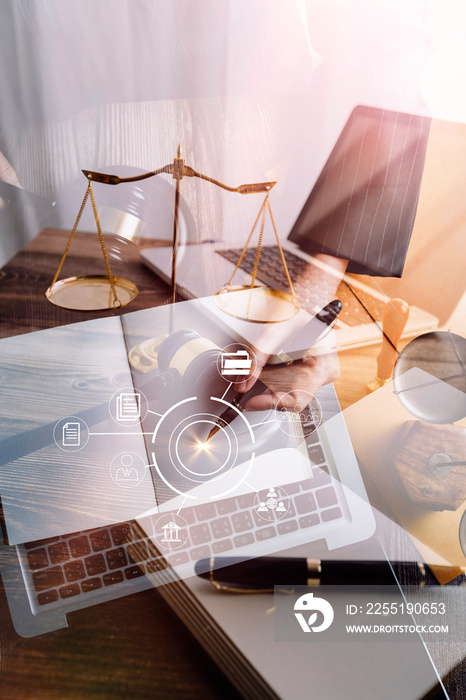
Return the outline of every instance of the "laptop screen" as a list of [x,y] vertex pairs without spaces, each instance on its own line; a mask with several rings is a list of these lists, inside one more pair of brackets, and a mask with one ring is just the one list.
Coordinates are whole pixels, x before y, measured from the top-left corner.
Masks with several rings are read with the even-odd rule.
[[307,253],[321,252],[349,259],[348,272],[386,276],[401,276],[415,217],[424,164],[431,118],[362,106],[358,106],[352,112],[308,198],[288,238]]

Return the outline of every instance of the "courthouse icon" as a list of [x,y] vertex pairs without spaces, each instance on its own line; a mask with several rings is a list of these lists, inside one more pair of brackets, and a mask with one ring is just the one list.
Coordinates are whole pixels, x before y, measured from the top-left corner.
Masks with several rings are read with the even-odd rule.
[[161,527],[164,532],[164,536],[161,542],[181,542],[179,535],[180,526],[179,526],[175,522],[171,521],[167,524]]

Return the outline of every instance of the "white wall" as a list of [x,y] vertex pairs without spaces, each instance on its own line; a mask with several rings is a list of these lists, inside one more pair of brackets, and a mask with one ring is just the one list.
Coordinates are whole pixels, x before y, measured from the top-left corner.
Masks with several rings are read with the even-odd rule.
[[[279,180],[271,199],[280,234],[285,238],[353,106],[362,103],[407,111],[426,110],[419,83],[426,58],[433,46],[431,3],[423,0],[101,0],[42,0],[32,3],[22,1],[0,4],[0,140],[26,189],[58,200],[60,212],[59,225],[69,227],[86,185],[80,169],[102,169],[111,164],[151,169],[170,163],[180,142],[187,162],[198,170],[232,185],[269,179]],[[183,180],[182,191],[193,212],[197,238],[223,237],[242,240],[248,233],[261,202],[260,194],[248,197],[221,192],[206,183]],[[7,209],[0,213],[0,263],[37,233],[42,221],[31,220],[23,233],[11,225]],[[163,236],[170,234],[158,227],[150,210],[145,233]],[[129,195],[120,187],[122,201]]]

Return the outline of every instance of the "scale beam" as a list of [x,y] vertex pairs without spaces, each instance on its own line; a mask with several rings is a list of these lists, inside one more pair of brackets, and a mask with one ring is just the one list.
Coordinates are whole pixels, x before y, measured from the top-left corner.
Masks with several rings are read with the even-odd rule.
[[[113,175],[86,170],[81,170],[88,180],[109,185],[115,185],[144,180],[160,174],[172,174],[174,179],[178,181],[185,177],[196,177],[220,187],[225,190],[242,194],[265,193],[271,190],[275,186],[276,181],[257,183],[243,184],[237,187],[231,187],[215,179],[196,171],[191,167],[185,165],[182,159],[175,159],[174,163],[165,166],[159,169],[135,176],[123,178]],[[181,168],[177,162],[178,160],[182,161]]]

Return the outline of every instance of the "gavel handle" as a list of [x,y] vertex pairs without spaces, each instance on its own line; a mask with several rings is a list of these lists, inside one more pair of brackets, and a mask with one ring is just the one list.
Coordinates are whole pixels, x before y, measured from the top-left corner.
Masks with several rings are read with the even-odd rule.
[[377,358],[377,378],[383,381],[387,381],[391,379],[397,357],[397,353],[396,349],[407,322],[409,314],[409,306],[404,300],[395,298],[388,301],[385,308],[383,319],[383,327],[384,335],[381,350]]

